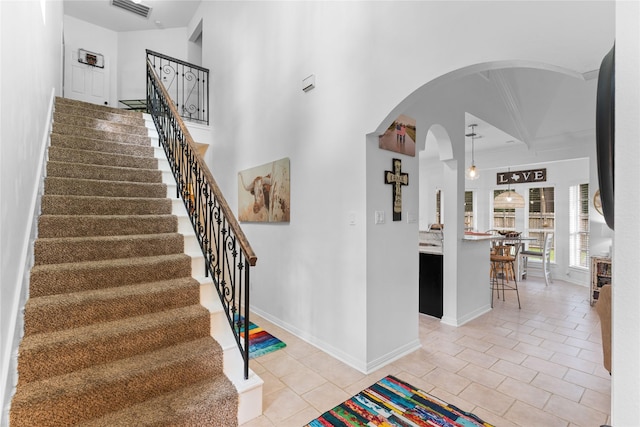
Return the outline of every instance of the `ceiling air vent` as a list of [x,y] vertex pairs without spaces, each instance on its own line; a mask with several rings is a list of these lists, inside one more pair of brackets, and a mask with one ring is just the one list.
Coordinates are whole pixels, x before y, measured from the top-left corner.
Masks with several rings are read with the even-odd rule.
[[123,9],[143,17],[148,18],[151,8],[134,1],[130,0],[112,0],[112,5]]

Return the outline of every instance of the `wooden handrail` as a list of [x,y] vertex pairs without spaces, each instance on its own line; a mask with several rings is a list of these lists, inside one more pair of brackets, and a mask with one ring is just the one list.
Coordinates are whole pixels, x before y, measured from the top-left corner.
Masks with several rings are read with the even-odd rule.
[[[176,107],[173,103],[168,103],[168,106],[176,118],[181,131],[185,137],[186,142],[194,153],[199,166],[204,174],[211,188],[230,227],[238,240],[240,246],[250,266],[255,266],[257,262],[257,257],[254,252],[246,237],[229,206],[207,165],[197,149],[195,143],[182,119]],[[153,75],[159,89],[163,94],[166,99],[171,99],[165,87],[154,72]],[[147,67],[154,69],[147,57]]]

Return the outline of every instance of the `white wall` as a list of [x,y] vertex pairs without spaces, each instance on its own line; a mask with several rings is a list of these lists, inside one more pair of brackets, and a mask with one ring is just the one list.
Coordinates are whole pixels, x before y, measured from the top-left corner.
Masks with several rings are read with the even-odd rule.
[[619,427],[637,426],[640,419],[640,363],[640,295],[639,279],[640,275],[640,250],[638,244],[640,240],[640,222],[637,217],[640,207],[640,130],[640,84],[638,80],[640,73],[640,2],[621,1],[616,3],[616,71],[615,94],[616,100],[615,147],[615,247],[613,256],[612,321],[612,425]]
[[26,298],[27,278],[32,256],[30,239],[35,231],[35,218],[38,213],[37,195],[44,152],[49,132],[51,107],[54,95],[61,95],[62,75],[62,2],[42,2],[2,1],[0,5],[0,121],[0,237],[0,402],[2,409],[0,424],[6,425],[7,416],[6,409],[12,394],[17,376],[14,356],[22,331],[22,319],[17,316]]
[[187,48],[188,44],[187,31],[186,27],[161,30],[156,30],[121,32],[117,34],[118,62],[119,66],[117,70],[118,80],[118,99],[146,99],[146,49],[147,49],[185,61],[188,59]]
[[[417,224],[418,216],[418,163],[417,158],[379,149],[377,135],[369,135],[367,142],[367,163],[366,167],[367,187],[366,214],[367,246],[378,250],[368,251],[367,262],[367,278],[361,285],[363,290],[354,298],[359,299],[365,297],[364,301],[366,308],[366,335],[367,353],[363,371],[369,372],[406,353],[420,347],[418,339],[418,298],[419,264]],[[385,184],[384,171],[393,171],[392,159],[397,158],[402,161],[402,173],[408,173],[409,184],[401,187],[402,201],[401,221],[393,221],[393,185]],[[384,212],[385,222],[381,224],[375,223],[375,212]],[[380,197],[370,197],[375,193]]]
[[[363,334],[366,311],[361,297],[365,289],[365,204],[364,183],[365,129],[354,124],[361,122],[364,112],[360,107],[360,97],[353,97],[351,55],[361,41],[342,37],[354,22],[351,15],[334,14],[336,4],[204,2],[200,9],[203,17],[203,66],[211,69],[211,105],[215,155],[211,169],[234,210],[237,205],[237,171],[286,157],[291,160],[291,222],[287,224],[244,224],[243,228],[258,256],[258,262],[251,274],[253,308],[351,364],[360,367],[366,358],[366,340]],[[316,74],[316,89],[305,94],[302,90],[302,80],[311,74]],[[356,225],[348,225],[351,211],[355,218]],[[340,108],[326,107],[340,104]]]
[[[104,55],[105,61],[105,65],[109,70],[109,90],[108,101],[110,106],[118,108],[123,106],[118,104],[118,75],[117,71],[119,68],[117,38],[117,33],[107,29],[78,19],[64,14],[64,42],[66,51],[81,48]],[[64,87],[64,96],[69,98],[69,88]]]
[[[247,224],[243,227],[258,256],[258,264],[252,272],[252,301],[254,310],[364,371],[402,348],[410,348],[417,337],[417,311],[412,308],[417,285],[417,252],[415,247],[418,223],[390,222],[390,188],[383,184],[383,171],[390,167],[391,153],[368,148],[398,114],[409,110],[421,87],[437,77],[471,65],[496,61],[527,60],[584,72],[596,69],[613,41],[613,7],[596,2],[204,2],[192,22],[203,20],[203,65],[212,71],[212,119],[216,151],[211,167],[232,207],[236,205],[236,174],[240,170],[284,157],[291,158],[292,190],[292,223],[279,225]],[[460,188],[464,188],[463,168],[458,165],[465,137],[462,131],[452,134],[455,154],[447,167]],[[417,212],[416,187],[403,188],[405,212]],[[417,158],[401,157],[413,183],[418,183]],[[387,211],[387,224],[372,228],[373,208]],[[316,75],[316,89],[303,94],[301,81],[312,73]],[[394,304],[380,311],[381,302],[387,298]],[[349,225],[350,214],[355,218],[355,225]],[[429,125],[422,117],[419,126]],[[453,200],[451,211],[459,210]],[[415,267],[406,263],[413,258]]]
[[109,98],[109,105],[118,108],[125,108],[118,100],[146,99],[146,54],[145,50],[148,49],[186,61],[188,40],[186,27],[160,30],[117,32],[65,15],[64,20],[64,27],[65,49],[82,48],[103,54],[110,65]]

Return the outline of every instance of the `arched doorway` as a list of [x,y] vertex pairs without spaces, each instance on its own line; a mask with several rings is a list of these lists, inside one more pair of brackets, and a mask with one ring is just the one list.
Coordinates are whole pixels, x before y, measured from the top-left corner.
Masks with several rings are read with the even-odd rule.
[[[387,117],[388,121],[401,114],[415,118],[417,125],[418,170],[421,175],[419,197],[425,197],[429,202],[420,202],[420,222],[418,228],[422,229],[435,220],[432,207],[434,198],[433,185],[423,192],[425,180],[422,176],[425,165],[442,170],[442,181],[436,186],[443,190],[443,221],[446,225],[445,240],[445,289],[450,289],[451,323],[456,324],[470,320],[467,313],[459,313],[460,302],[456,291],[462,270],[459,266],[461,240],[464,236],[464,194],[466,184],[464,174],[468,153],[465,134],[470,120],[479,120],[487,126],[497,130],[494,140],[484,139],[481,157],[485,168],[512,165],[518,155],[521,163],[567,160],[577,156],[588,159],[593,117],[589,110],[596,106],[589,103],[596,86],[596,72],[580,73],[557,66],[529,61],[498,61],[472,65],[447,73],[421,86],[396,106]],[[500,163],[505,152],[509,152],[508,163]],[[429,206],[429,213],[424,212],[424,205]],[[491,149],[500,154],[492,156]]]

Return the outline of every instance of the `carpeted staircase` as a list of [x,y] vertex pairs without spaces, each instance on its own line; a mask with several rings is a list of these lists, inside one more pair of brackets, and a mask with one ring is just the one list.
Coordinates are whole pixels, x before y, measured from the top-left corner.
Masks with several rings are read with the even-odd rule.
[[183,236],[177,233],[177,218],[170,213],[172,209],[141,114],[59,98],[56,102],[38,236],[34,246],[34,266],[31,272],[29,298],[24,311],[25,334],[19,348],[18,365],[19,380],[10,411],[10,427],[79,425],[91,426],[209,426],[224,427],[237,425],[238,393],[224,373],[221,347],[210,335],[210,313],[199,304],[200,284],[191,277],[191,258],[184,254]]

